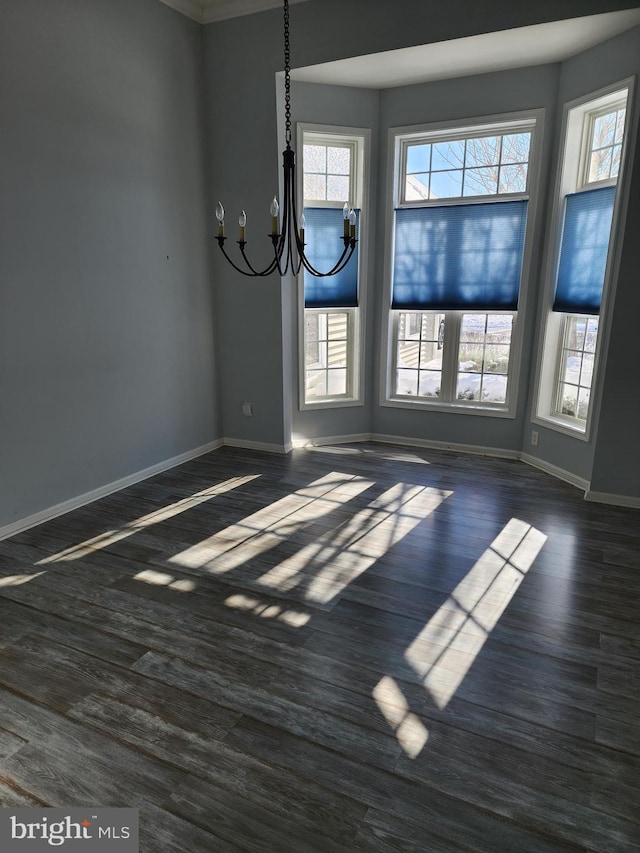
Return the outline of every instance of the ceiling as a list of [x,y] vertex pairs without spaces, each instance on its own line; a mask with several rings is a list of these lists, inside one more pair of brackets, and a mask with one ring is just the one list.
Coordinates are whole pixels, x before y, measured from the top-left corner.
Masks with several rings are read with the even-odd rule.
[[292,70],[292,79],[308,82],[378,89],[561,61],[610,38],[640,23],[640,8],[595,15],[507,30],[331,62]]
[[[640,7],[621,11],[594,15],[512,29],[352,58],[292,70],[292,79],[308,82],[379,89],[560,61],[583,51],[640,23]],[[283,0],[159,0],[191,18],[204,24],[280,7]],[[289,0],[290,5],[308,0]]]

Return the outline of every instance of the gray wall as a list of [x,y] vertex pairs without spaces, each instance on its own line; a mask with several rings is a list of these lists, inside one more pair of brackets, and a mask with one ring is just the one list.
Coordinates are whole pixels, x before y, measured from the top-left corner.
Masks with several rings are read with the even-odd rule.
[[220,435],[209,272],[203,106],[202,28],[155,0],[2,0],[0,7],[0,365],[0,527],[208,443]]
[[[257,266],[264,266],[269,259],[270,203],[278,187],[281,160],[277,138],[275,73],[281,68],[282,21],[277,11],[250,15],[205,27],[206,90],[209,130],[210,188],[212,206],[221,199],[227,215],[225,223],[229,255],[239,262],[237,216],[243,208],[247,213],[247,254]],[[290,375],[283,344],[290,325],[289,316],[283,318],[283,306],[288,303],[278,276],[254,279],[239,275],[222,259],[216,246],[211,260],[217,303],[217,332],[220,346],[223,435],[230,439],[282,447],[289,440],[288,389],[286,394],[283,377]],[[253,417],[244,417],[240,409],[245,402],[253,403]]]

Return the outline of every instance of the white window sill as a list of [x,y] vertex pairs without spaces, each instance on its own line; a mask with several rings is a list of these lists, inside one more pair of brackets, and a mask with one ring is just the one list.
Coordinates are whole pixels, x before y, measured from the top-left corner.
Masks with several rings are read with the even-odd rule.
[[544,427],[570,436],[579,440],[585,441],[589,441],[589,436],[586,423],[577,423],[561,417],[535,415],[537,416],[532,419],[532,422]]
[[349,398],[332,398],[328,397],[312,401],[311,400],[304,402],[299,405],[299,410],[304,411],[329,408],[356,407],[365,405],[363,399]]
[[399,397],[391,397],[381,401],[381,405],[387,407],[448,413],[484,416],[515,419],[515,414],[503,405],[490,406],[467,403],[442,403],[426,399]]

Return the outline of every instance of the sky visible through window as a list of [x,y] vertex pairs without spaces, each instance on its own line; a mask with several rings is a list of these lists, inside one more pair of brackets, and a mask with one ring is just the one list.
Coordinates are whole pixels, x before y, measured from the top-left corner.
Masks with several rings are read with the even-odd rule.
[[409,201],[524,193],[527,189],[528,164],[531,136],[530,132],[516,133],[449,140],[438,142],[408,143],[406,147],[406,162],[404,200]]

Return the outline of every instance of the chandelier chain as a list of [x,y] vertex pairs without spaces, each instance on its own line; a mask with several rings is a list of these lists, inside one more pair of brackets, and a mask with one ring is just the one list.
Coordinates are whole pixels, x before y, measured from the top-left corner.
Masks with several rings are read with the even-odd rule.
[[287,147],[290,147],[292,137],[291,130],[291,98],[290,91],[291,87],[290,82],[290,49],[289,6],[288,0],[284,0],[284,43],[285,99],[285,129],[286,127],[285,138]]

